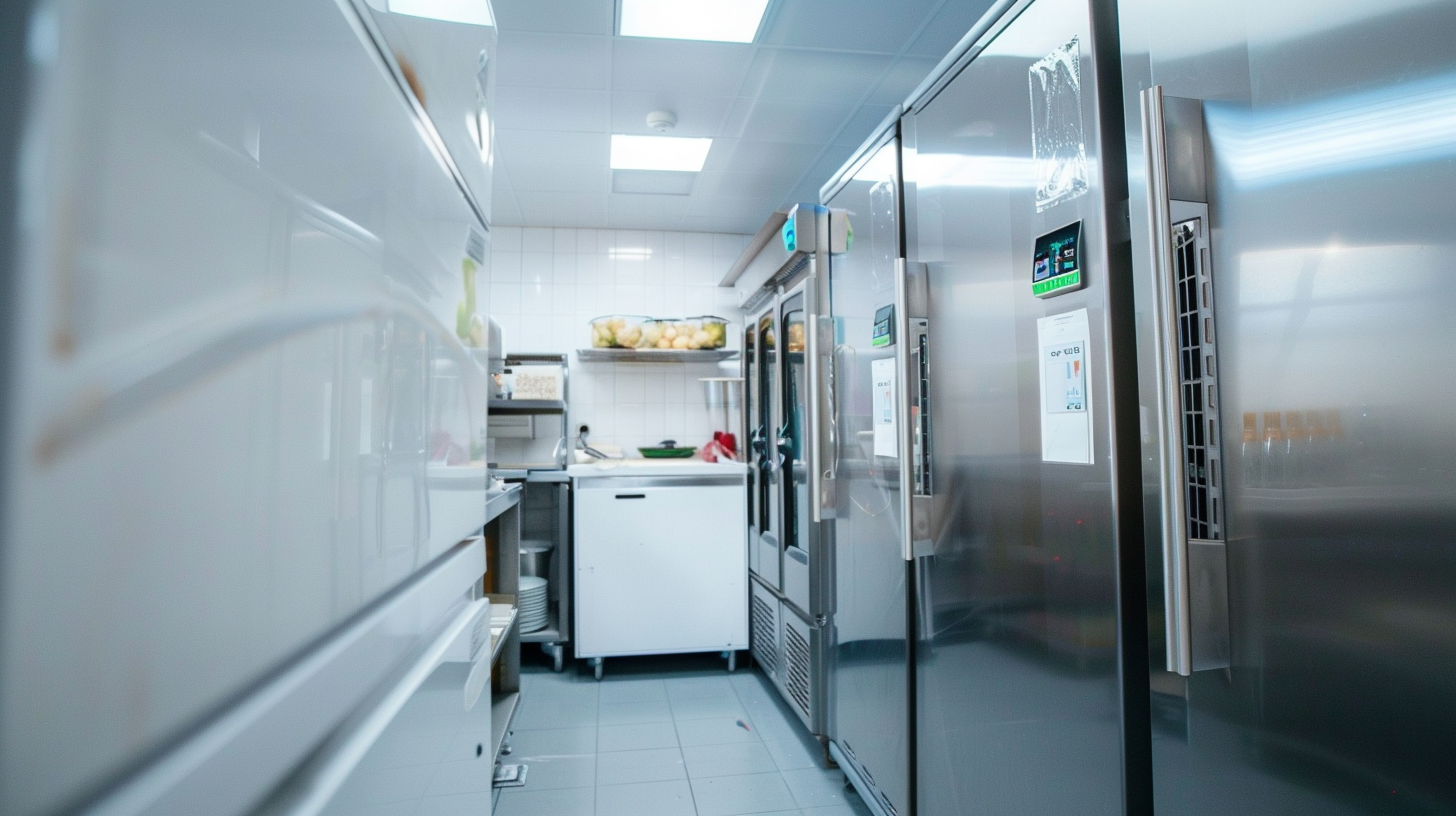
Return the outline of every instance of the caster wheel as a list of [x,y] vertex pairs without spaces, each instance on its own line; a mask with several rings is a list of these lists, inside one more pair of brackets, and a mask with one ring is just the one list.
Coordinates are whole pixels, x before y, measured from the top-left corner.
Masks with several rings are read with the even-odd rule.
[[554,650],[553,657],[553,668],[554,672],[559,673],[563,671],[564,665],[564,649],[559,646]]

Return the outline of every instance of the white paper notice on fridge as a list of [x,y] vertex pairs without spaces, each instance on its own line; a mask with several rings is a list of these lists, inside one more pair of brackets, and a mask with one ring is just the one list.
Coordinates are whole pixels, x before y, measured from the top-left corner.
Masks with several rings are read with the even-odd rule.
[[873,383],[872,409],[873,413],[873,448],[875,456],[897,457],[898,453],[898,437],[896,415],[896,360],[892,357],[888,357],[871,361],[871,375]]
[[1092,413],[1088,389],[1090,381],[1088,366],[1089,322],[1086,308],[1038,319],[1038,338],[1040,366],[1042,459],[1047,462],[1093,464]]

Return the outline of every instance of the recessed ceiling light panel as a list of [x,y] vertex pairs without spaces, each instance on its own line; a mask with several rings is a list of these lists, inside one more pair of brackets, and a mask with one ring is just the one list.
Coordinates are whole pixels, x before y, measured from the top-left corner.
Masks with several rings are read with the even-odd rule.
[[769,0],[620,0],[619,34],[626,36],[719,41],[746,43],[754,40]]
[[689,138],[614,134],[611,138],[610,165],[612,169],[635,170],[659,170],[696,172],[701,170],[712,143],[712,138]]

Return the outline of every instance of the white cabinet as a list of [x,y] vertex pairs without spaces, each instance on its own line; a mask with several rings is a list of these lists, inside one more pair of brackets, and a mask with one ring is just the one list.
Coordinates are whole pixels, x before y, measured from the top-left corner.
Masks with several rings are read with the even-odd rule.
[[588,658],[625,655],[738,650],[748,646],[746,492],[743,473],[737,468],[716,475],[606,476],[575,479],[576,655]]

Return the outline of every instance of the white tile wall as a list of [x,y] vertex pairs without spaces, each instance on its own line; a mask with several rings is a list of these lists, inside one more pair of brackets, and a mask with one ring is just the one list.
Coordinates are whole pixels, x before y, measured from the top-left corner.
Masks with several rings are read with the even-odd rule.
[[718,365],[579,363],[574,352],[590,345],[590,319],[603,315],[622,314],[679,317],[713,314],[729,319],[728,348],[739,349],[742,320],[734,289],[716,286],[752,236],[731,234],[560,228],[498,227],[493,230],[489,301],[492,315],[501,324],[507,353],[569,353],[571,433],[581,424],[590,425],[592,442],[619,444],[634,457],[637,448],[673,438],[683,445],[701,446],[712,437],[699,377],[738,376],[737,360]]

